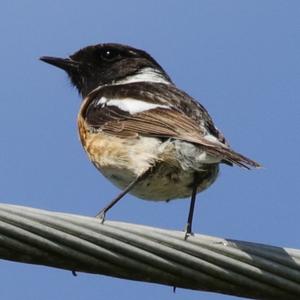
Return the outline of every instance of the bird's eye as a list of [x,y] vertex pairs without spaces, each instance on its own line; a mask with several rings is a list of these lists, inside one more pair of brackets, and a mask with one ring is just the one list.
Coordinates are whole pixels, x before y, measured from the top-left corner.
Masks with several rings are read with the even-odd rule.
[[119,52],[119,51],[114,50],[110,49],[103,49],[100,54],[101,59],[105,61],[110,61],[108,62],[114,61],[120,58],[121,56]]

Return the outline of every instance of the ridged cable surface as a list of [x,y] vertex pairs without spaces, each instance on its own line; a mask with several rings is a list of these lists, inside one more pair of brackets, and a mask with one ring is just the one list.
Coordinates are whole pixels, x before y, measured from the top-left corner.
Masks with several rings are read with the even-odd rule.
[[98,219],[93,218],[47,211],[24,207],[5,204],[0,204],[0,257],[9,260],[55,267],[75,271],[94,273],[135,280],[157,283],[189,289],[210,291],[257,299],[300,299],[300,250],[283,248],[247,242],[228,240],[196,234],[185,240],[183,232],[165,230],[133,224],[110,221],[106,220],[103,225]]

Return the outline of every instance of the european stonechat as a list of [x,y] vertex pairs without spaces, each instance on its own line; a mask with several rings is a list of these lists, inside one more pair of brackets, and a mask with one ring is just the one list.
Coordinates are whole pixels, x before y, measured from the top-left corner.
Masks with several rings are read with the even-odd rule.
[[196,194],[209,187],[218,178],[219,164],[236,165],[249,169],[259,167],[258,163],[232,150],[222,134],[215,126],[207,110],[198,102],[183,91],[177,88],[163,68],[147,52],[125,45],[108,43],[85,47],[67,58],[41,57],[41,60],[66,71],[73,85],[77,88],[83,99],[78,116],[78,128],[81,142],[89,158],[99,171],[123,191],[96,215],[104,220],[107,211],[127,193],[146,200],[165,201],[181,198],[191,197],[191,201],[186,228],[186,236],[192,232],[192,221]]

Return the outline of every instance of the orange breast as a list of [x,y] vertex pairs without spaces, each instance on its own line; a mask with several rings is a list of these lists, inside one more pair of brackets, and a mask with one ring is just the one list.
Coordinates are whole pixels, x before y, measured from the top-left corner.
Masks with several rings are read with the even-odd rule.
[[81,116],[79,116],[78,121],[79,136],[82,144],[90,159],[105,176],[107,172],[119,173],[120,172],[127,173],[127,172],[131,173],[131,176],[137,176],[143,173],[158,161],[158,148],[161,143],[158,139],[145,137],[120,138],[104,132],[91,130]]

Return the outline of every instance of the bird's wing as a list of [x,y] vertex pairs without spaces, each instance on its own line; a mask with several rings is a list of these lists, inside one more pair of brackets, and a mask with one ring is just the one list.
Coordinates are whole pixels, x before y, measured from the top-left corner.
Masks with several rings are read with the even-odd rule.
[[[226,142],[210,132],[207,124],[212,121],[205,116],[206,111],[201,110],[202,107],[195,106],[198,111],[194,112],[192,117],[182,110],[175,102],[180,100],[176,94],[168,102],[158,93],[151,93],[148,88],[146,94],[135,96],[127,86],[126,93],[120,93],[120,89],[116,94],[111,94],[111,88],[108,93],[102,90],[100,94],[95,95],[90,95],[86,105],[83,109],[83,116],[89,126],[95,129],[120,137],[128,138],[141,135],[162,138],[173,138],[189,142],[200,145],[211,155],[219,157],[225,161],[231,163],[247,168],[254,167],[259,167],[258,163],[230,149]],[[167,96],[172,97],[169,90]],[[203,119],[201,121],[201,114]]]

